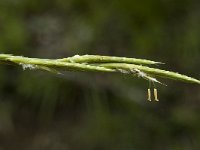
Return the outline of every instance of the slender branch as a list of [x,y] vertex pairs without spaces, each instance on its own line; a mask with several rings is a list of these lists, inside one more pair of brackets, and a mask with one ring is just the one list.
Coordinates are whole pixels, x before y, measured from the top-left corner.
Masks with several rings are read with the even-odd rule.
[[200,81],[196,79],[177,73],[173,72],[145,66],[141,66],[143,65],[162,64],[159,62],[157,62],[149,60],[132,58],[120,57],[107,56],[91,55],[82,55],[84,56],[74,55],[76,56],[60,59],[47,59],[31,58],[20,56],[15,56],[8,54],[0,54],[0,62],[4,62],[13,63],[15,64],[22,65],[23,69],[29,68],[30,69],[41,69],[53,72],[58,72],[54,69],[65,70],[90,71],[107,72],[117,72],[136,75],[143,78],[151,81],[161,83],[156,79],[153,77],[156,76],[163,78],[168,78],[185,82],[194,83],[200,84]]

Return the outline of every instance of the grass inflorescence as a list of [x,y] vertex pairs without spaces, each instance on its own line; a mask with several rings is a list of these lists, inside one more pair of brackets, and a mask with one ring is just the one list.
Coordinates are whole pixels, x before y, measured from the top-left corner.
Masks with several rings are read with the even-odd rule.
[[49,59],[31,58],[20,56],[15,56],[8,54],[0,54],[0,62],[12,63],[20,65],[25,69],[29,68],[29,69],[33,70],[34,69],[39,69],[48,71],[56,73],[60,72],[56,70],[68,70],[85,71],[108,72],[116,72],[131,75],[135,75],[139,77],[141,77],[152,82],[162,83],[156,79],[156,77],[174,79],[172,80],[177,80],[185,82],[194,83],[200,84],[200,81],[194,78],[174,72],[151,67],[148,65],[155,65],[162,64],[161,62],[151,61],[151,60],[131,58],[121,57],[110,56],[90,55],[81,55],[83,56],[76,55],[72,57],[65,58],[59,59]]
[[[47,59],[35,58],[31,58],[20,56],[15,56],[8,54],[0,54],[0,63],[13,64],[22,66],[23,70],[29,69],[32,70],[36,70],[36,69],[48,71],[53,73],[60,74],[60,70],[79,71],[112,72],[120,73],[134,76],[143,78],[149,81],[150,86],[152,82],[154,86],[153,90],[154,100],[159,102],[157,91],[155,87],[155,83],[166,85],[157,80],[157,77],[163,78],[167,78],[175,80],[183,81],[184,82],[200,84],[200,80],[178,73],[164,70],[153,67],[150,66],[155,65],[163,64],[164,63],[143,59],[130,58],[122,57],[109,56],[91,55],[81,55],[83,56],[76,55],[72,57],[65,58],[59,59]],[[151,87],[149,86],[147,93],[147,100],[151,102]]]

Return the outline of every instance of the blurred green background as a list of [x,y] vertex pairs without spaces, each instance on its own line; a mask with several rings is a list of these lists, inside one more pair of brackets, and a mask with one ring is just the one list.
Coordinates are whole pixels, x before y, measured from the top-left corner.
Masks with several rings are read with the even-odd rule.
[[[158,86],[160,103],[153,102],[146,101],[148,84],[145,80],[125,76],[106,73],[66,72],[64,76],[55,75],[47,72],[24,70],[19,67],[0,65],[0,150],[110,150],[200,150],[200,86],[167,80],[161,80],[169,86]],[[110,55],[150,59],[168,63],[159,67],[169,70],[174,70],[200,79],[200,41],[200,1],[192,0],[145,0],[141,1],[131,0],[115,0],[111,1],[99,0],[93,1],[87,0],[0,0],[0,53],[6,53],[24,56],[46,58],[61,58],[76,55],[89,54]]]

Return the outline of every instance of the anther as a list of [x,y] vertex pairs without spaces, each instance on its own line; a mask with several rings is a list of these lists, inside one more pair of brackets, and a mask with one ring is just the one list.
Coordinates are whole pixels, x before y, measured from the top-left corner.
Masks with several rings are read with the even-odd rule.
[[154,95],[155,101],[159,101],[158,97],[157,90],[158,89],[154,88]]
[[148,96],[147,100],[150,101],[151,101],[151,91],[152,90],[148,89]]

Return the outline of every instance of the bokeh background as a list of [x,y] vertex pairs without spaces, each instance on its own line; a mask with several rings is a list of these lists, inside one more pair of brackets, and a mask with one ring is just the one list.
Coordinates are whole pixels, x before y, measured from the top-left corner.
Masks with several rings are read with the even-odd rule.
[[[200,149],[200,85],[188,84],[167,80],[161,80],[169,86],[157,86],[160,102],[151,102],[146,101],[148,84],[146,81],[128,76],[105,73],[66,72],[63,76],[55,75],[47,72],[24,70],[15,66],[6,66],[2,64],[0,68],[0,150],[109,150],[196,150]],[[109,1],[99,0],[0,0],[0,53],[6,53],[31,57],[50,58],[61,58],[76,55],[88,54],[109,55],[150,59],[167,63],[160,68],[176,71],[200,79],[200,25],[200,1],[192,0],[116,0]]]

